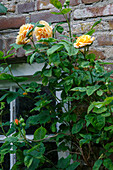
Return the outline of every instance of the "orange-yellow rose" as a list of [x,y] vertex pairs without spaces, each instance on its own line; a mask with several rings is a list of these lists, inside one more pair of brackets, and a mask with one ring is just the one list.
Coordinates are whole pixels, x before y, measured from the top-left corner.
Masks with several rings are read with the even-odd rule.
[[87,45],[90,45],[95,39],[95,37],[92,37],[88,35],[83,35],[79,37],[78,36],[76,43],[74,43],[74,47],[78,48],[83,47]]
[[18,125],[19,125],[20,121],[17,119],[15,119],[15,124]]
[[27,95],[29,93],[24,92],[23,95]]
[[[22,25],[20,28],[19,35],[18,35],[16,40],[16,44],[20,44],[18,45],[23,44],[25,44],[31,41],[28,39],[27,39],[26,35],[28,31],[32,29],[34,26],[35,25],[29,24],[24,24],[26,25]],[[32,33],[31,32],[31,34],[32,34]]]
[[52,26],[51,26],[45,21],[41,20],[39,23],[45,26],[43,27],[36,27],[34,31],[34,35],[36,36],[37,40],[40,40],[42,38],[47,38],[52,37]]

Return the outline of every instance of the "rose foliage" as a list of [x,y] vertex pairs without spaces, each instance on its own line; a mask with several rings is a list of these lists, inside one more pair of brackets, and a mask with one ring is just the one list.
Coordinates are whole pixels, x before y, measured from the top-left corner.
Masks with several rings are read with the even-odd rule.
[[[90,52],[90,47],[95,39],[92,35],[95,31],[94,27],[102,21],[100,20],[95,23],[94,24],[89,32],[80,36],[72,33],[70,20],[71,14],[71,10],[69,7],[69,1],[66,0],[63,6],[61,4],[58,0],[51,0],[51,2],[60,12],[51,12],[55,15],[62,14],[66,19],[69,30],[65,36],[63,33],[64,29],[62,26],[63,22],[57,24],[53,27],[43,20],[36,23],[32,23],[26,24],[20,27],[20,30],[15,43],[11,45],[11,50],[7,52],[8,56],[5,56],[1,50],[0,55],[0,59],[4,65],[1,65],[0,70],[0,80],[7,80],[13,82],[19,86],[19,90],[16,92],[5,91],[5,94],[0,98],[1,106],[0,110],[1,116],[4,109],[4,100],[5,98],[8,104],[18,97],[27,98],[32,102],[33,100],[32,108],[29,112],[27,120],[21,115],[24,113],[19,113],[20,115],[14,120],[16,121],[10,123],[11,127],[6,134],[4,130],[5,123],[1,123],[0,125],[5,136],[4,142],[0,149],[0,160],[1,166],[4,161],[4,157],[7,153],[16,154],[16,163],[13,165],[12,170],[22,169],[27,170],[51,169],[53,170],[58,169],[67,170],[82,169],[93,170],[104,169],[113,170],[113,164],[112,160],[113,150],[113,85],[112,78],[110,77],[113,71],[107,72],[104,68],[105,63],[101,60],[99,56],[96,58],[95,54]],[[35,61],[37,64],[37,71],[32,76],[37,80],[29,84],[23,83],[27,79],[24,77],[14,77],[11,71],[11,66],[7,62],[7,58],[11,57],[10,51],[15,48],[15,49],[24,48],[27,58],[27,62],[32,65]],[[64,153],[67,157],[60,156],[57,161],[50,158],[48,156],[50,152],[54,155],[55,151]],[[32,139],[26,136],[27,129],[33,127],[35,130]],[[58,147],[55,148],[47,151],[48,147],[47,142],[51,142]],[[42,88],[48,89],[50,93],[41,93]],[[41,71],[38,70],[38,64],[43,65]],[[48,131],[48,125],[51,132]],[[4,69],[5,63],[7,65]],[[40,81],[42,83],[36,83]]]

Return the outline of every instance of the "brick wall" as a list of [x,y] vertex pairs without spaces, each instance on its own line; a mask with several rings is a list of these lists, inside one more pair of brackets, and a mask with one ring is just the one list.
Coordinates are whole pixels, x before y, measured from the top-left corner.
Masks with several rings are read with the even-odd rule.
[[[80,35],[87,32],[91,27],[95,21],[99,20],[101,17],[102,21],[97,27],[96,25],[96,32],[93,34],[96,38],[91,50],[96,53],[97,57],[100,56],[104,59],[109,60],[113,60],[113,0],[71,0],[70,6],[72,7],[73,11],[71,21],[71,25],[74,34]],[[0,18],[0,50],[2,50],[7,51],[9,48],[9,44],[15,42],[15,38],[19,29],[19,27],[23,24],[31,22],[36,22],[43,19],[44,20],[50,22],[54,25],[54,23],[62,21],[65,21],[63,17],[50,14],[50,11],[54,11],[55,10],[53,6],[49,3],[49,0],[4,0],[2,1],[0,0],[1,3],[5,5],[8,9],[8,13],[5,15],[1,15]],[[23,50],[19,50],[15,56],[17,59],[24,56],[24,52]],[[62,3],[66,0],[60,0]],[[66,27],[64,23],[65,29]]]

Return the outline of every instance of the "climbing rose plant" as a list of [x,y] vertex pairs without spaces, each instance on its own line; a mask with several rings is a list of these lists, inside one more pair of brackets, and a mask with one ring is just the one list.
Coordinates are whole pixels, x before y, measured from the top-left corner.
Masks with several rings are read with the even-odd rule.
[[[112,78],[110,77],[113,71],[107,72],[104,68],[105,63],[99,58],[101,57],[96,58],[95,54],[90,52],[90,47],[93,43],[95,39],[92,35],[95,31],[94,27],[102,21],[100,20],[95,23],[94,24],[89,32],[80,36],[72,33],[70,22],[71,10],[69,7],[69,0],[66,0],[63,6],[58,0],[49,0],[60,12],[51,12],[55,15],[62,14],[66,20],[69,28],[67,35],[62,35],[64,29],[61,25],[64,23],[58,23],[54,28],[45,21],[42,20],[36,23],[29,23],[21,26],[15,43],[11,45],[12,47],[10,51],[15,48],[16,50],[23,47],[27,56],[27,62],[31,64],[34,62],[38,63],[37,66],[37,71],[32,76],[38,80],[29,84],[19,83],[27,79],[24,77],[14,77],[11,70],[11,65],[8,65],[7,58],[11,56],[8,51],[6,57],[1,50],[0,55],[0,60],[3,60],[8,66],[4,69],[1,65],[0,72],[1,70],[0,79],[3,80],[8,80],[13,82],[18,85],[19,90],[16,92],[5,91],[5,94],[0,98],[1,104],[0,112],[2,117],[5,106],[4,99],[9,103],[18,97],[27,98],[32,102],[33,100],[32,109],[28,111],[30,112],[26,121],[24,115],[22,118],[22,113],[14,120],[16,121],[10,123],[11,128],[5,134],[4,127],[8,123],[1,123],[0,125],[5,136],[4,142],[0,149],[0,155],[1,153],[0,161],[2,169],[3,169],[2,163],[4,162],[4,157],[7,153],[16,154],[16,163],[13,165],[12,170],[23,169],[35,170],[50,169],[54,170],[56,169],[73,170],[77,169],[79,170],[83,169],[92,170],[104,169],[113,170],[113,163],[111,157],[113,154],[113,94],[113,85]],[[48,156],[50,152],[54,154],[55,151],[65,153],[68,157],[60,157],[53,160]],[[34,130],[33,140],[26,136],[27,129],[34,127]],[[57,145],[57,148],[47,151],[48,147],[47,142],[52,142]],[[38,64],[43,63],[42,71],[38,71]],[[50,93],[41,93],[42,88],[48,89]],[[49,135],[47,125],[48,125],[52,135]],[[36,82],[41,80],[41,84]],[[6,72],[9,70],[10,74]]]

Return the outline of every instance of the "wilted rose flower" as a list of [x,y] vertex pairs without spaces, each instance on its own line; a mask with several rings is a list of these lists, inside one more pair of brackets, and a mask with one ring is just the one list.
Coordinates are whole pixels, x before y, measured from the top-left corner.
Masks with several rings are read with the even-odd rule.
[[[27,39],[26,35],[28,31],[32,29],[34,26],[35,25],[29,24],[24,24],[26,25],[22,25],[20,28],[19,35],[18,35],[16,40],[16,44],[20,44],[18,45],[23,44],[25,44],[31,41],[28,39]],[[32,33],[33,32],[29,33],[32,34]]]
[[36,36],[37,40],[40,40],[42,38],[47,38],[52,37],[52,26],[51,26],[45,21],[41,20],[39,23],[45,26],[43,27],[36,27],[34,31],[34,35]]
[[86,46],[86,45],[90,45],[95,39],[95,37],[92,37],[88,35],[83,35],[79,37],[78,37],[76,41],[76,43],[74,43],[74,47],[78,48]]

